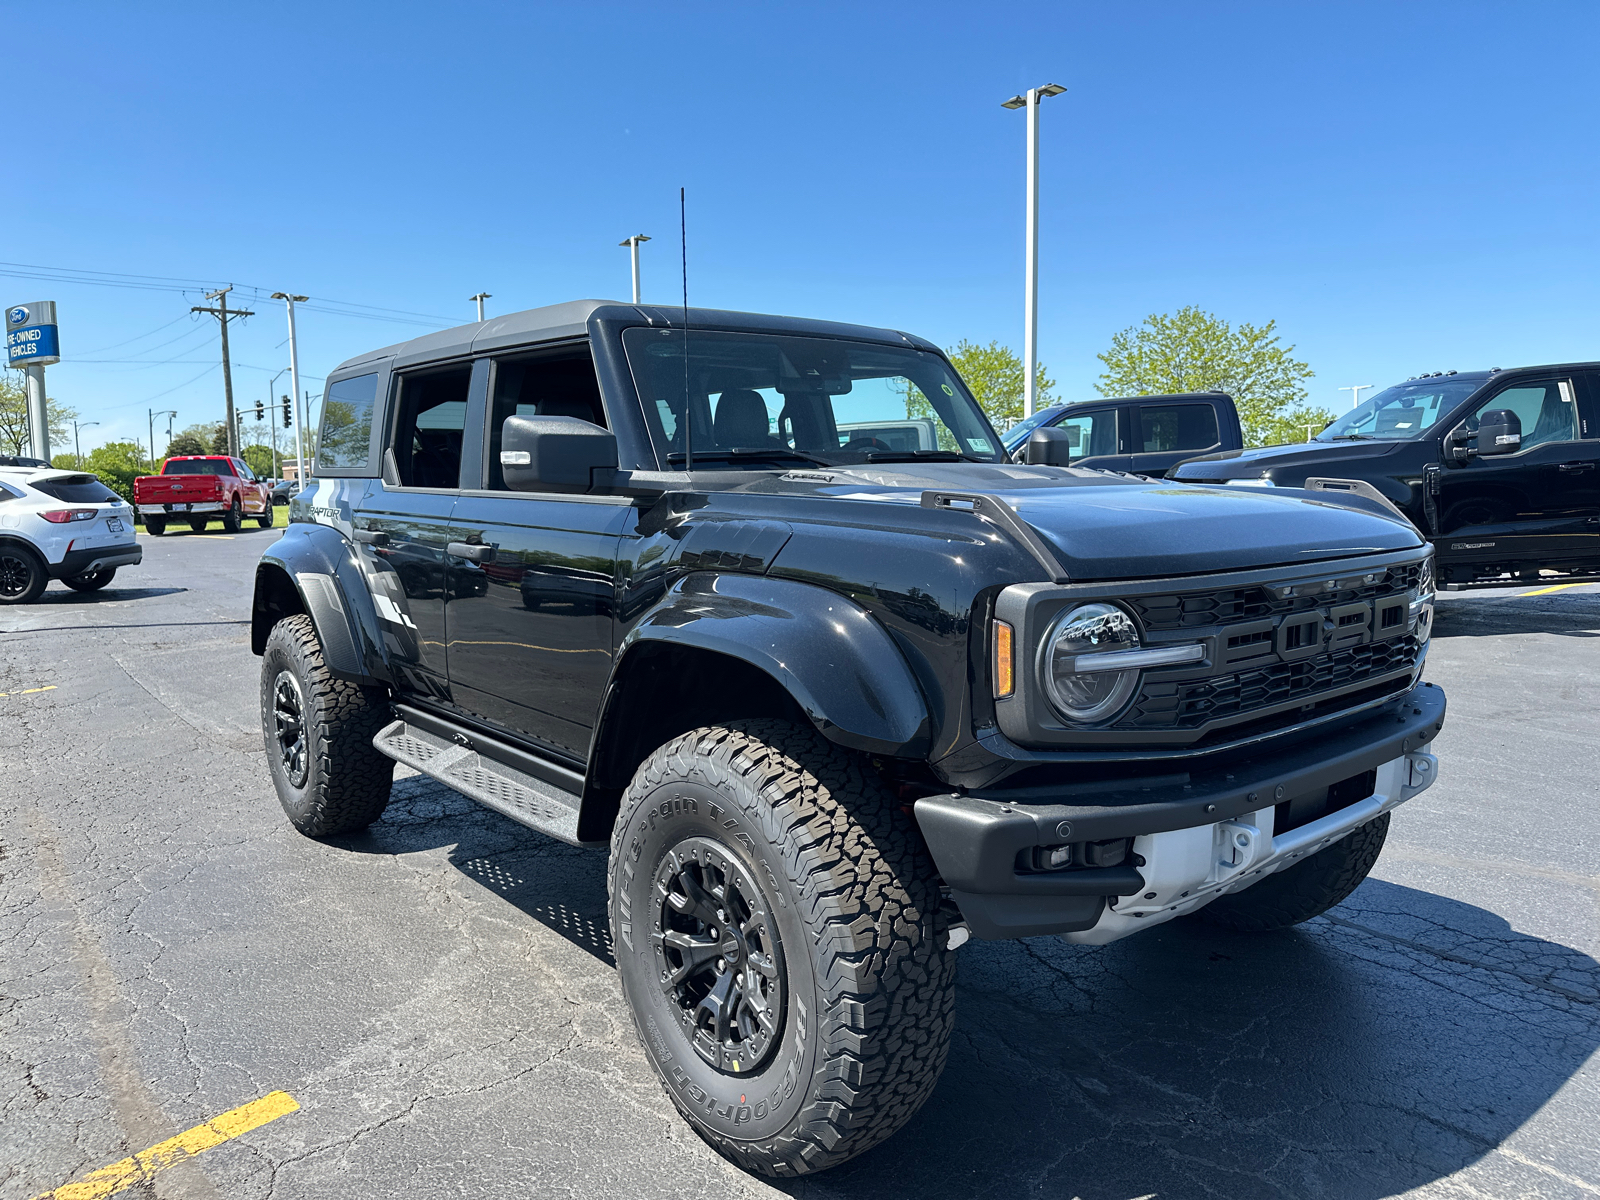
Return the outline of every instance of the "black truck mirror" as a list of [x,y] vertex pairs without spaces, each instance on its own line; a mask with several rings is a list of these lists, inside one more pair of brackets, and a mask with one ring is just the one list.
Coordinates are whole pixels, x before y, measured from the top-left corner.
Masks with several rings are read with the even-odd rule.
[[596,485],[595,472],[614,472],[619,464],[615,434],[580,418],[561,416],[510,416],[503,423],[499,458],[503,478],[509,490],[587,492]]
[[1068,431],[1054,427],[1043,427],[1033,431],[1026,444],[1025,461],[1031,465],[1069,466],[1071,460],[1075,439]]
[[1522,447],[1522,434],[1520,418],[1514,411],[1505,409],[1483,411],[1479,420],[1477,452],[1480,457],[1518,453]]

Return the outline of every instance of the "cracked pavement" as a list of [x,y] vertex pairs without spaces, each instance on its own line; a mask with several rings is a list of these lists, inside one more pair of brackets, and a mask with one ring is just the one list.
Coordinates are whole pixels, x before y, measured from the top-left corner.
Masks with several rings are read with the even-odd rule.
[[93,596],[52,587],[38,606],[0,610],[0,693],[55,684],[55,691],[0,698],[0,1198],[30,1198],[279,1087],[302,1109],[163,1173],[129,1194],[175,1197],[672,1196],[1190,1198],[1599,1196],[1600,818],[1595,803],[1600,751],[1600,587],[1529,598],[1491,591],[1443,596],[1428,675],[1451,695],[1438,785],[1399,811],[1375,873],[1345,905],[1291,933],[1251,938],[1181,921],[1102,949],[1058,942],[970,943],[960,951],[959,1020],[947,1070],[928,1106],[894,1139],[838,1170],[775,1188],[724,1163],[680,1122],[641,1056],[612,973],[601,853],[556,845],[417,775],[399,779],[387,815],[363,835],[320,843],[298,836],[281,815],[264,767],[247,618],[254,561],[276,534],[252,530],[235,537],[145,538],[146,562]]

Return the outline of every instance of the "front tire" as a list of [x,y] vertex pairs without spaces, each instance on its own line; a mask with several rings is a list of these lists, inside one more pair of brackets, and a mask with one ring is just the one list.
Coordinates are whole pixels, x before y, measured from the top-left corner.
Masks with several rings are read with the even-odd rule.
[[1382,850],[1390,824],[1390,814],[1385,812],[1325,849],[1236,893],[1225,895],[1201,908],[1195,915],[1209,923],[1242,932],[1268,932],[1284,929],[1311,919],[1345,900],[1366,878]]
[[91,572],[63,578],[62,582],[73,590],[86,593],[100,590],[107,586],[113,579],[116,573],[116,568],[110,568],[95,572]]
[[362,829],[381,816],[390,798],[394,762],[374,749],[371,739],[391,719],[386,696],[378,689],[364,688],[333,676],[327,669],[311,617],[301,614],[282,619],[271,631],[263,655],[260,698],[264,740],[270,773],[282,806],[294,826],[305,835],[320,838]]
[[838,1164],[884,1140],[905,1124],[931,1093],[944,1066],[953,1019],[955,965],[936,871],[913,820],[864,763],[804,727],[762,719],[696,730],[655,751],[639,769],[624,796],[613,833],[608,888],[618,972],[647,1056],[679,1112],[709,1144],[741,1167],[772,1176],[799,1175]]
[[44,592],[50,576],[42,559],[28,547],[12,543],[0,544],[0,604],[8,605],[33,603]]
[[275,520],[273,508],[269,505],[257,518],[258,526],[263,529],[271,528],[274,524]]

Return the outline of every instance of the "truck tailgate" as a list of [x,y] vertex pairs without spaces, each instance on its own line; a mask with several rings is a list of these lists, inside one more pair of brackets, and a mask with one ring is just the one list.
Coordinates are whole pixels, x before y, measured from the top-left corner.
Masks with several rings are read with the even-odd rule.
[[142,504],[178,504],[218,500],[221,495],[221,480],[215,475],[163,475],[139,478],[136,482],[136,502]]

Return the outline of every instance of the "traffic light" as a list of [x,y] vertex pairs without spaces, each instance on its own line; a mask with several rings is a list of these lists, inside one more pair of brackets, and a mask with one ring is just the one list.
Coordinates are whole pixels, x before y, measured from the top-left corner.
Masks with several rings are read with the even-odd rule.
[[282,398],[282,423],[284,428],[291,428],[292,422],[290,403],[290,399],[286,394]]
[[257,423],[262,422],[264,415],[264,406],[262,401],[258,399],[254,403],[255,415],[255,419]]

